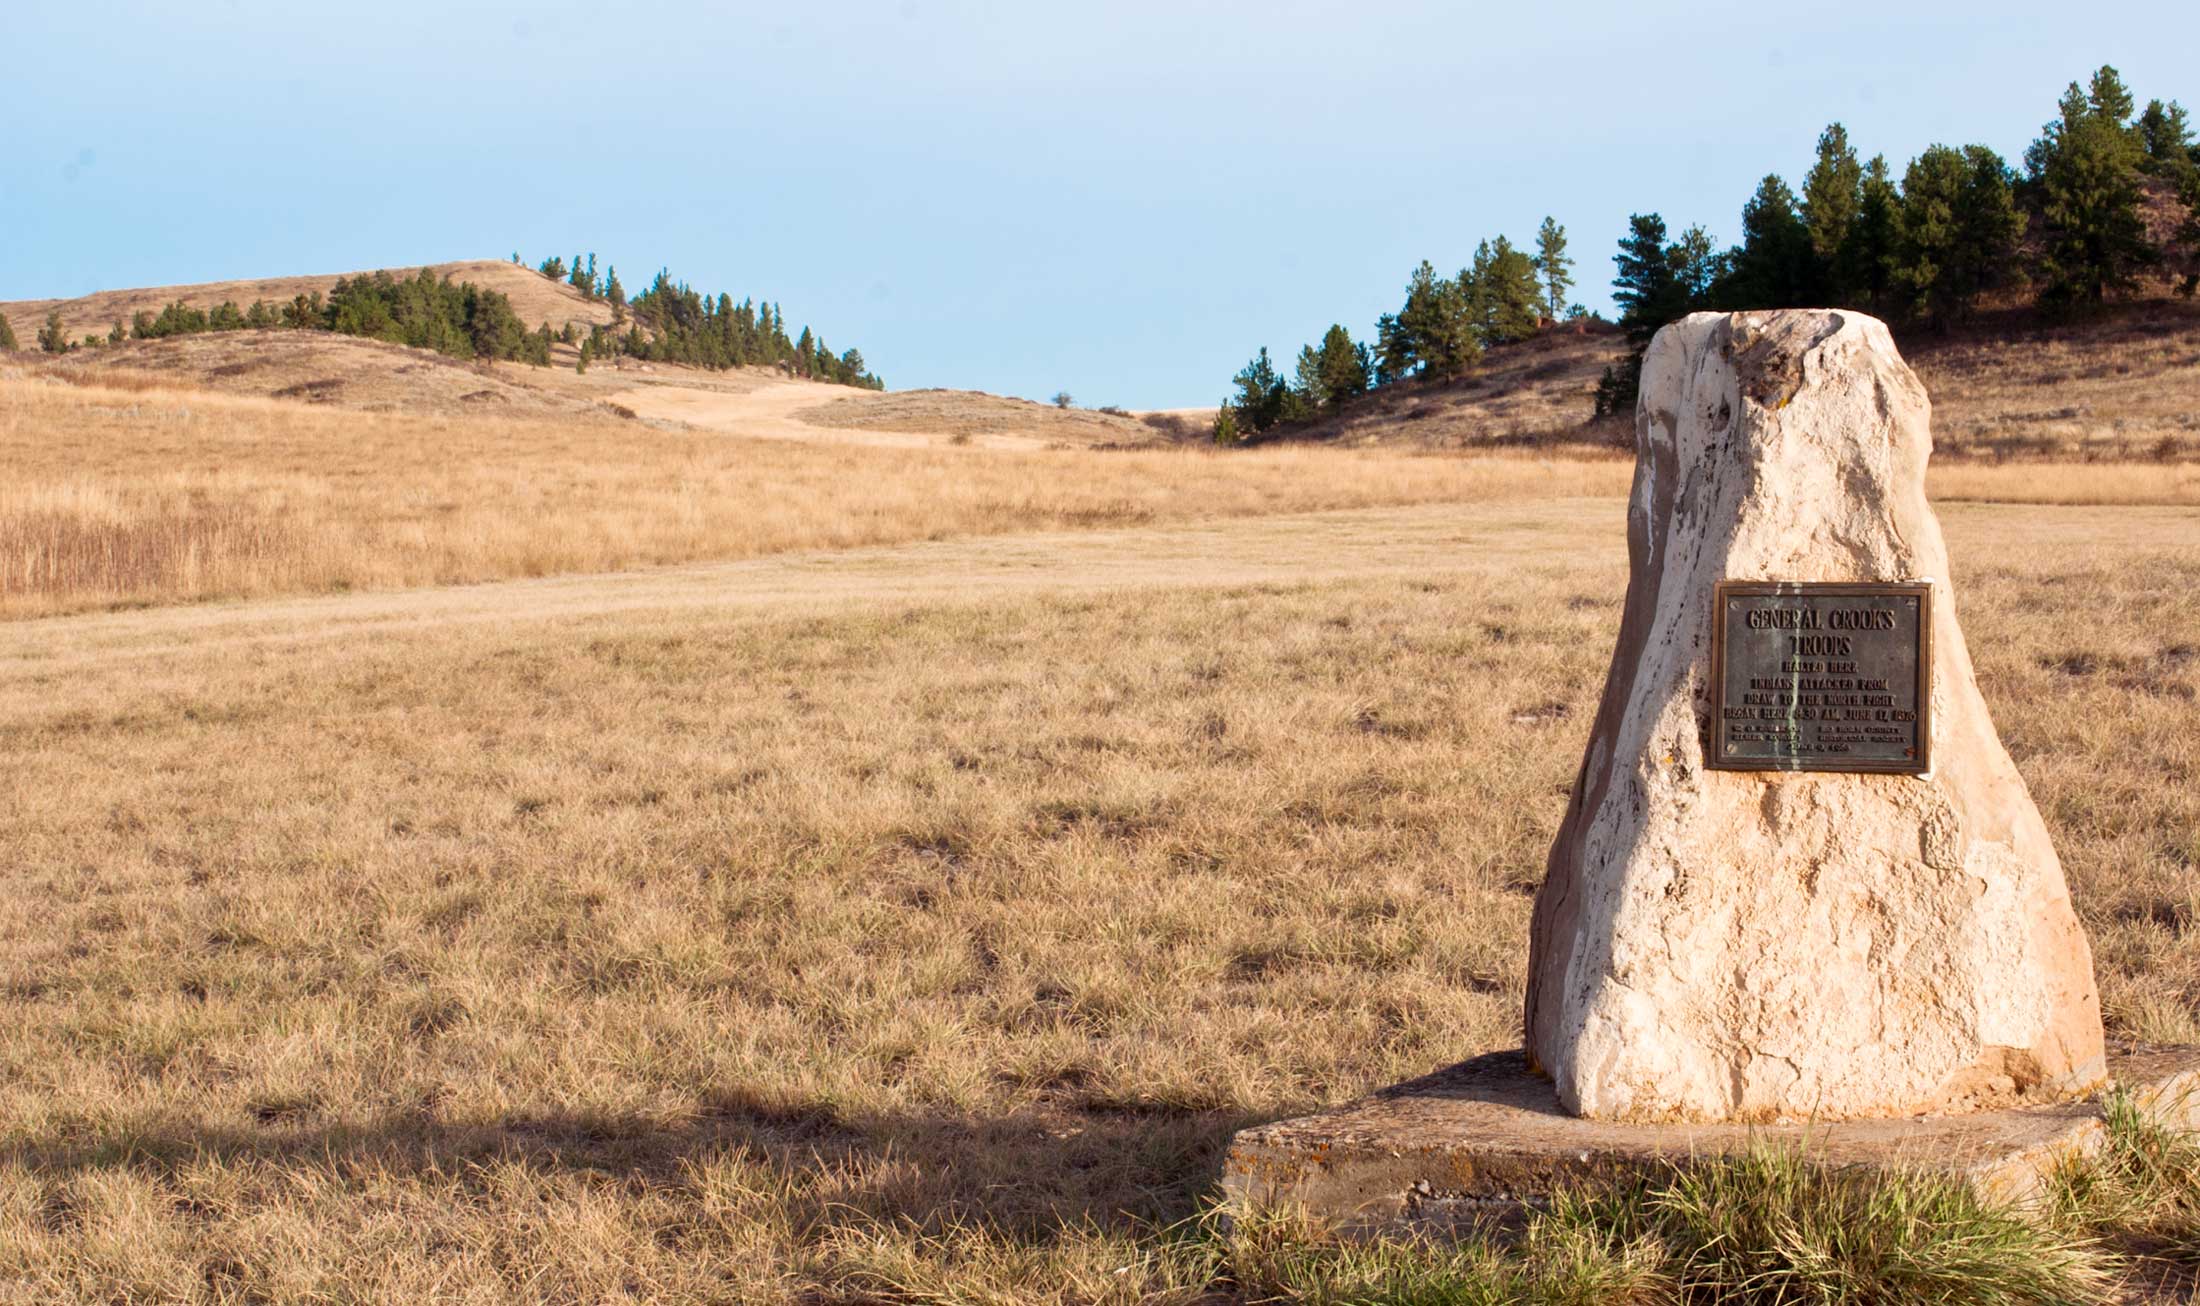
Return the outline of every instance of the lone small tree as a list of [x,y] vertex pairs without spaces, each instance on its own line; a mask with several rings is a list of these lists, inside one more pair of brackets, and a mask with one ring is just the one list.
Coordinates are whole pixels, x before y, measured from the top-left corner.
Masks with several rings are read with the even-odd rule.
[[12,327],[4,315],[0,315],[0,352],[13,352],[20,348],[17,338],[14,333]]
[[1074,401],[1070,393],[1065,390],[1056,393],[1052,398],[1053,405],[1059,409],[1066,410],[1070,408]]
[[1273,365],[1264,345],[1254,358],[1232,378],[1237,392],[1227,407],[1235,412],[1235,426],[1249,434],[1261,433],[1291,415],[1293,397],[1289,384]]
[[1566,294],[1573,284],[1571,273],[1573,261],[1567,254],[1565,228],[1546,215],[1538,231],[1538,250],[1533,266],[1541,279],[1544,290],[1546,315],[1555,322],[1565,316]]
[[52,310],[38,336],[38,343],[43,351],[56,355],[66,353],[71,347],[58,310]]

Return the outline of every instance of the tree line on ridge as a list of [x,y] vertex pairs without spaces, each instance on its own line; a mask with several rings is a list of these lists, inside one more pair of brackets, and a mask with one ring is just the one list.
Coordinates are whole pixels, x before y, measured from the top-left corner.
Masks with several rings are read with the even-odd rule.
[[[1989,295],[2015,296],[2053,317],[2076,316],[2165,274],[2183,297],[2200,288],[2200,154],[2187,111],[2175,101],[2150,100],[2142,109],[2113,66],[2102,66],[2083,85],[2072,82],[2016,169],[1986,145],[1930,145],[1897,175],[1882,154],[1863,161],[1838,121],[1823,131],[1799,194],[1778,174],[1767,175],[1741,209],[1741,243],[1725,248],[1700,224],[1674,234],[1656,211],[1632,215],[1614,257],[1613,296],[1629,353],[1602,376],[1593,398],[1596,417],[1632,411],[1644,349],[1659,327],[1690,312],[1835,305],[1858,307],[1911,328],[1945,330],[1971,316]],[[1444,278],[1425,260],[1410,274],[1401,308],[1378,319],[1372,350],[1334,324],[1285,377],[1262,348],[1236,375],[1214,422],[1216,442],[1231,444],[1328,412],[1357,395],[1412,377],[1451,378],[1471,373],[1489,347],[1532,336],[1543,323],[1584,312],[1560,307],[1571,280],[1564,228],[1546,217],[1533,256],[1501,239],[1483,242],[1468,268]]]

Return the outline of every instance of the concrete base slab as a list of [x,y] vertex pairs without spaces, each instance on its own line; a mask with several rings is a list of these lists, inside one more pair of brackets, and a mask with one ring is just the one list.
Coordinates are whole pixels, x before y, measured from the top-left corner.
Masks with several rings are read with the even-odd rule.
[[[1798,1148],[1828,1167],[1945,1173],[1993,1200],[2021,1202],[2038,1194],[2053,1168],[2099,1150],[2106,1137],[2101,1099],[1956,1115],[1791,1125],[1635,1125],[1580,1119],[1562,1111],[1550,1081],[1530,1071],[1523,1051],[1486,1055],[1320,1114],[1247,1129],[1234,1137],[1222,1181],[1228,1206],[1236,1211],[1299,1209],[1343,1233],[1420,1230],[1434,1233],[1518,1211],[1560,1190],[1659,1176],[1691,1162],[1741,1152],[1757,1141]],[[2113,1086],[2132,1093],[2143,1109],[2180,1129],[2200,1128],[2200,1047],[2111,1046],[2108,1066]]]

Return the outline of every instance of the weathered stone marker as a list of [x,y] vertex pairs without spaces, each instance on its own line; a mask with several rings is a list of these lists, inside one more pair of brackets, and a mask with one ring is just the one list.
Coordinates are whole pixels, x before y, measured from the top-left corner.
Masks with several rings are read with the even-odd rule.
[[1980,700],[1949,584],[1946,548],[1924,492],[1929,402],[1880,322],[1854,313],[1794,312],[1693,316],[1660,332],[1645,358],[1630,535],[1631,579],[1612,671],[1534,914],[1527,1012],[1529,1052],[1573,1113],[1616,1120],[1838,1120],[2066,1097],[2096,1088],[2104,1076],[2102,1028],[2090,956],[2049,837]]
[[1327,1113],[1241,1132],[1225,1164],[1224,1189],[1239,1205],[1296,1204],[1352,1228],[1449,1214],[1786,1137],[1835,1164],[1939,1167],[2001,1197],[2029,1192],[2047,1166],[2100,1144],[2099,1105],[2079,1100],[2115,1076],[2154,1110],[2189,1125],[2200,1110],[2200,1058],[2185,1050],[2106,1049],[2090,956],[2047,832],[1986,713],[1960,626],[1941,531],[1924,495],[1929,402],[1880,321],[1845,311],[1696,314],[1659,332],[1644,361],[1629,528],[1631,576],[1612,668],[1533,913],[1524,1053],[1495,1053]]

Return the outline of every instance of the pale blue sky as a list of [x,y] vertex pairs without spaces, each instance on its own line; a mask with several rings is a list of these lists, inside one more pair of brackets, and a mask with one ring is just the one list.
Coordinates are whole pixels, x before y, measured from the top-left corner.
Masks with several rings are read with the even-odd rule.
[[593,249],[634,288],[661,263],[702,289],[773,296],[838,349],[856,344],[895,387],[943,385],[1134,406],[1211,404],[1258,344],[1286,357],[1336,319],[1363,336],[1423,256],[1452,270],[1489,234],[1527,242],[1545,212],[1569,228],[1585,304],[1606,307],[1611,251],[1630,211],[1653,210],[1732,239],[1741,203],[1768,169],[1798,183],[1820,126],[1840,118],[1860,148],[1901,165],[1929,142],[1985,141],[2015,161],[2065,83],[2104,61],[2118,65],[2138,94],[2200,103],[2200,6],[2024,4],[1510,4],[882,3],[727,5],[208,0],[166,4],[78,1],[13,6],[4,21],[9,139],[0,163],[0,300],[109,288]]

